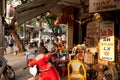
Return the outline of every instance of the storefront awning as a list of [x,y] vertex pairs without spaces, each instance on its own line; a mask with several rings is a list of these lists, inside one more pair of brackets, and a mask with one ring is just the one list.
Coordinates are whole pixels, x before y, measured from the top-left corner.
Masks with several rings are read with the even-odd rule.
[[65,8],[70,7],[70,6],[75,7],[79,9],[82,9],[84,11],[85,6],[84,8],[85,4],[86,6],[86,1],[84,0],[36,0],[32,1],[33,2],[23,4],[16,7],[16,10],[17,14],[16,12],[17,23],[18,25],[23,23],[40,15],[48,11],[57,16],[61,14],[61,13]]
[[17,23],[18,25],[23,23],[38,16],[41,14],[45,13],[46,12],[50,10],[48,9],[50,9],[59,1],[61,0],[36,0],[34,1],[33,1],[30,3],[23,4],[17,7],[16,10],[17,12],[16,13]]

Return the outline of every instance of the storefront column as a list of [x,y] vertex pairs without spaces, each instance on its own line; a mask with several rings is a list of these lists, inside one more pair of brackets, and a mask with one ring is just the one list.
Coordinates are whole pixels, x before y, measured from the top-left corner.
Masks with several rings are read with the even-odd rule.
[[4,34],[4,30],[2,22],[2,16],[1,15],[3,15],[3,0],[0,0],[0,35],[1,35],[0,40],[0,55],[3,55],[3,44]]
[[82,43],[82,29],[80,24],[79,26],[78,30],[79,28],[78,37],[78,43]]
[[0,14],[0,36],[1,34],[0,41],[0,55],[3,55],[3,43],[4,35],[4,31],[2,23],[2,18]]
[[67,32],[67,37],[66,35],[67,39],[67,48],[69,49],[73,47],[73,31],[74,25],[73,27],[73,22],[70,23],[69,22],[66,30]]

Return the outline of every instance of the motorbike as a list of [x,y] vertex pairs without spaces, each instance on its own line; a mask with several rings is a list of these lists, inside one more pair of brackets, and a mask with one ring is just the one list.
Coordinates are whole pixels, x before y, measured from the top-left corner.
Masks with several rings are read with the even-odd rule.
[[[30,54],[26,62],[27,66],[23,68],[24,71],[26,69],[29,68],[29,73],[34,76],[34,78],[40,79],[39,80],[48,80],[51,77],[51,79],[50,80],[55,80],[56,79],[56,80],[60,80],[59,77],[58,73],[54,67],[52,67],[50,64],[51,64],[50,62],[45,60],[46,61],[46,64],[41,66],[41,70],[38,69],[38,65],[36,64],[31,67],[31,66],[28,66],[29,62],[33,61],[34,59],[33,59],[35,56],[34,56],[31,59]],[[42,59],[41,62],[38,62],[42,64],[43,61],[43,64],[44,64],[44,61]],[[41,53],[40,56],[42,56],[41,58],[46,56],[42,56]],[[52,74],[49,74],[49,73],[52,73]],[[46,66],[46,64],[48,65]],[[51,67],[49,67],[50,65]],[[45,75],[47,75],[46,77]],[[53,76],[52,78],[51,76]],[[48,63],[48,64],[47,64]],[[48,74],[49,74],[49,75]],[[57,79],[56,79],[57,78]]]
[[15,80],[15,73],[11,66],[6,63],[8,62],[6,58],[4,58],[1,54],[0,56],[0,76],[2,76],[3,75],[5,79],[6,80]]

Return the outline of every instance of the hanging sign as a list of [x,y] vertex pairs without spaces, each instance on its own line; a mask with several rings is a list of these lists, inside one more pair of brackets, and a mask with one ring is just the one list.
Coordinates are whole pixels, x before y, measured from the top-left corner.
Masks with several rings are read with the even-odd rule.
[[97,21],[93,21],[95,22],[88,23],[87,28],[87,37],[99,37],[99,22]]
[[89,11],[90,13],[94,12],[98,12],[107,11],[116,10],[120,9],[120,0],[89,0]]
[[113,61],[114,61],[114,23],[110,21],[103,21],[105,22],[101,22],[100,25],[100,58],[104,60]]

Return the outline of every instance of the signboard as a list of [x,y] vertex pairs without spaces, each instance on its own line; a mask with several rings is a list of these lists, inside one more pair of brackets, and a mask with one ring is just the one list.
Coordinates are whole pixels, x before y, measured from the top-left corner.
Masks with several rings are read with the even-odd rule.
[[87,24],[86,38],[86,39],[85,43],[87,47],[96,47],[98,45],[99,33],[99,25],[100,21],[94,21]]
[[95,22],[88,23],[87,28],[87,37],[99,37],[99,22],[97,21],[93,21]]
[[113,61],[114,61],[114,23],[110,21],[103,21],[105,22],[101,22],[100,25],[100,58],[104,60]]
[[107,11],[116,10],[120,9],[120,0],[89,0],[89,11],[90,13],[94,12],[98,12]]

